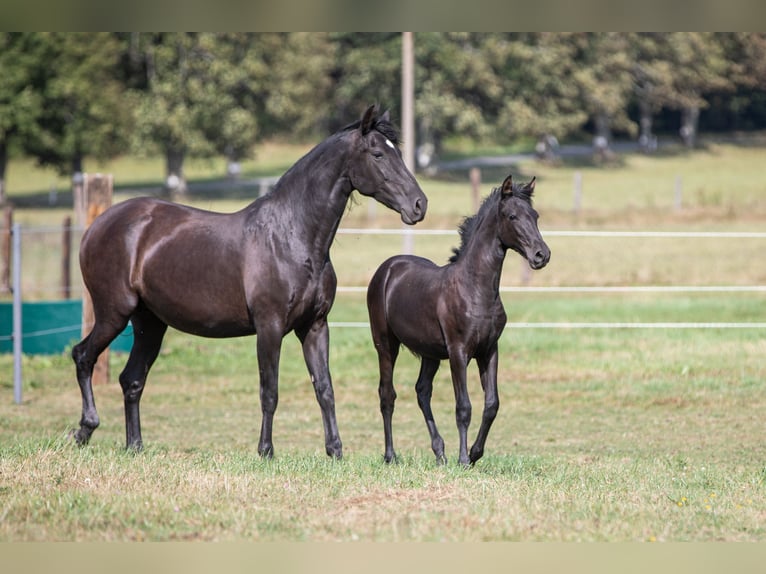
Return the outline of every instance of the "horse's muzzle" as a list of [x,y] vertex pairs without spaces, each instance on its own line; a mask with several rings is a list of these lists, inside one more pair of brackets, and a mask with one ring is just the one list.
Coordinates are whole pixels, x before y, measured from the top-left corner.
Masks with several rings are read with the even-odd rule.
[[412,225],[422,220],[425,216],[427,209],[427,199],[425,195],[421,198],[416,199],[410,208],[402,208],[400,212],[401,218],[404,223],[408,225]]
[[551,254],[550,249],[546,247],[539,249],[534,253],[532,257],[528,258],[529,265],[532,269],[537,270],[541,269],[547,265],[550,259]]

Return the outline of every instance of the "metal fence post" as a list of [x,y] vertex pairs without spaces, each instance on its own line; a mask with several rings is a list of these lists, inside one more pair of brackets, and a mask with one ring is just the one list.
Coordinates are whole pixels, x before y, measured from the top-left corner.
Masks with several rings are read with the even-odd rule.
[[12,230],[12,273],[13,277],[12,282],[13,304],[13,344],[14,366],[14,399],[16,404],[21,404],[22,400],[22,308],[21,281],[21,232],[19,223],[14,223]]

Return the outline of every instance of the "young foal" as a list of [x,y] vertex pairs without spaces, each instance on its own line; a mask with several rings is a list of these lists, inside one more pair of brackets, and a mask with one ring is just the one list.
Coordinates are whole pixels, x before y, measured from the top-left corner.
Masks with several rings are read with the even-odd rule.
[[[525,257],[533,269],[541,269],[549,262],[550,250],[542,238],[537,225],[538,215],[531,203],[535,179],[524,185],[514,185],[510,174],[500,187],[494,190],[473,217],[466,219],[460,228],[461,244],[447,265],[441,267],[424,258],[408,255],[393,256],[381,265],[370,282],[367,299],[373,342],[378,353],[380,376],[379,386],[380,406],[384,424],[386,463],[396,459],[392,436],[392,417],[396,395],[393,384],[393,369],[402,343],[421,358],[420,373],[416,385],[417,396],[431,439],[432,448],[439,462],[446,462],[443,440],[437,429],[430,406],[433,380],[442,359],[449,360],[456,402],[456,420],[460,439],[459,464],[475,463],[483,454],[486,438],[499,406],[497,390],[498,341],[507,319],[499,294],[499,284],[506,251],[510,248]],[[469,453],[467,447],[467,432],[471,417],[471,406],[466,383],[466,368],[470,359],[476,359],[485,396],[484,410],[478,436]]]

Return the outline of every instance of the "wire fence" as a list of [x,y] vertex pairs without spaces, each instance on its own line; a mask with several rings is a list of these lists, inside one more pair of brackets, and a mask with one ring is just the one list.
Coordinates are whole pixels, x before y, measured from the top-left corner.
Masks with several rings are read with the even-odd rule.
[[[64,226],[21,227],[22,243],[22,294],[25,300],[79,298],[83,295],[76,255],[83,227],[69,225],[68,229]],[[766,285],[719,284],[707,285],[683,284],[678,285],[638,284],[621,284],[617,285],[502,285],[499,290],[504,293],[555,295],[584,294],[711,294],[722,293],[757,294],[766,293]],[[695,321],[664,321],[652,322],[598,321],[590,322],[564,321],[558,322],[541,321],[537,322],[509,322],[506,327],[521,329],[604,329],[609,328],[632,329],[763,329],[766,323],[759,321],[748,322],[724,321],[699,322]],[[616,238],[629,238],[638,239],[653,238],[666,240],[681,239],[732,240],[740,239],[757,240],[766,239],[766,232],[754,231],[720,231],[586,230],[543,230],[544,238],[565,238],[606,240]],[[380,229],[361,228],[339,228],[338,236],[383,236],[448,237],[457,239],[457,230],[439,229],[395,228]],[[345,285],[338,286],[338,294],[366,293],[366,284]],[[76,331],[76,326],[68,325],[24,334],[25,339],[61,330]],[[366,322],[334,321],[330,325],[339,328],[353,328],[368,327]],[[0,332],[0,342],[10,338],[10,326],[4,325]],[[10,295],[9,286],[0,286],[0,297],[7,299]],[[715,275],[715,263],[710,266]]]

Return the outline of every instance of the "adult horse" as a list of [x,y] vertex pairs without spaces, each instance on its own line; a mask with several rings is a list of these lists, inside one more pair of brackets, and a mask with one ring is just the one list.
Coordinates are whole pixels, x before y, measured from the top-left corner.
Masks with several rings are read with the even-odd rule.
[[293,330],[301,342],[304,357],[322,414],[327,455],[342,458],[328,358],[329,335],[327,317],[336,293],[336,277],[328,252],[353,189],[399,212],[404,223],[413,225],[424,217],[428,200],[405,165],[397,145],[397,134],[386,113],[379,115],[375,105],[367,109],[361,120],[330,136],[300,159],[280,178],[273,191],[234,214],[214,213],[151,198],[136,198],[113,206],[94,221],[81,240],[80,263],[84,281],[93,302],[95,321],[92,331],[71,351],[82,396],[82,418],[74,436],[79,445],[87,443],[99,423],[90,380],[97,357],[131,321],[135,340],[120,380],[124,398],[127,448],[142,449],[139,404],[148,373],[157,356],[168,325],[194,335],[217,338],[257,334],[257,358],[259,367],[262,422],[257,452],[263,457],[273,457],[272,426],[278,399],[278,372],[282,338]]
[[[392,436],[392,418],[396,396],[393,384],[393,369],[402,343],[422,359],[416,387],[417,396],[431,439],[432,449],[439,462],[446,462],[443,440],[437,429],[431,409],[432,384],[441,360],[449,359],[456,404],[456,419],[459,435],[459,464],[474,464],[483,454],[486,439],[499,407],[497,389],[498,341],[507,319],[499,294],[499,285],[506,251],[510,248],[525,257],[532,268],[540,269],[549,262],[550,250],[542,238],[537,225],[538,214],[530,204],[536,180],[523,185],[514,185],[509,174],[500,188],[494,189],[474,216],[465,220],[460,228],[461,244],[446,266],[438,266],[426,258],[408,255],[395,256],[385,261],[375,273],[369,285],[367,299],[373,341],[378,354],[380,375],[379,387],[380,407],[384,423],[385,461],[390,462],[396,459]],[[471,405],[467,390],[466,375],[467,364],[472,358],[477,362],[485,398],[482,422],[469,456],[467,448],[467,432],[471,417]]]

